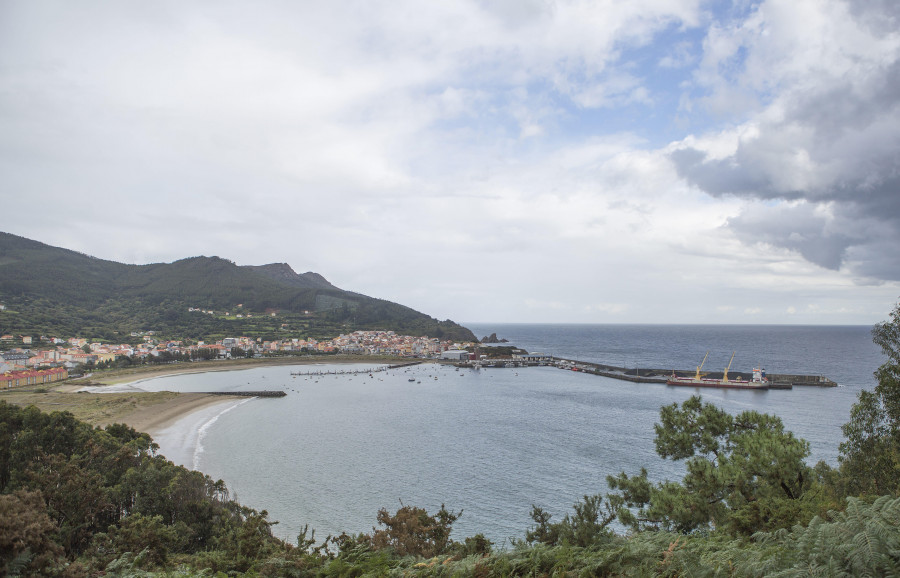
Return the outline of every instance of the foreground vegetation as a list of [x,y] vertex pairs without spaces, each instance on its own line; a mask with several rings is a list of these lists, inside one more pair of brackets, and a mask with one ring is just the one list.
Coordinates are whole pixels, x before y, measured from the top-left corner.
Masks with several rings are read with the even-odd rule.
[[[609,493],[583,497],[561,520],[534,506],[531,525],[509,551],[492,551],[492,544],[480,534],[454,542],[451,527],[460,514],[444,507],[434,514],[407,504],[395,512],[379,511],[371,534],[330,536],[319,542],[305,529],[293,545],[274,538],[267,512],[247,508],[231,499],[223,482],[173,464],[159,454],[150,437],[120,424],[95,429],[65,412],[45,413],[0,402],[0,562],[8,575],[75,576],[230,576],[496,576],[555,575],[618,576],[900,576],[900,305],[886,323],[876,326],[872,334],[889,359],[877,372],[878,386],[871,392],[861,392],[844,430],[839,467],[806,464],[810,446],[785,430],[779,418],[751,411],[732,416],[697,397],[662,408],[654,442],[661,458],[686,461],[686,474],[681,481],[651,482],[645,470],[631,476],[623,472],[608,478]],[[611,531],[614,521],[629,529],[625,535]]]

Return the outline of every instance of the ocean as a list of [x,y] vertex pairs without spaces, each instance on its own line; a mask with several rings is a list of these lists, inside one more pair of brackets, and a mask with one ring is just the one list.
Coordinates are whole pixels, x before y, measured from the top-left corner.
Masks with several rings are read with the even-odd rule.
[[[528,351],[627,367],[693,369],[710,350],[705,370],[722,370],[735,350],[732,371],[745,371],[760,363],[770,372],[824,375],[840,384],[835,388],[797,387],[790,391],[701,390],[632,383],[547,367],[471,370],[428,364],[403,369],[353,375],[295,376],[292,372],[349,370],[348,365],[282,366],[157,378],[137,384],[141,389],[183,391],[284,389],[288,397],[227,403],[189,417],[156,438],[164,456],[225,481],[235,497],[248,506],[268,511],[277,535],[293,543],[304,524],[317,531],[315,536],[372,531],[380,507],[393,512],[404,503],[435,511],[441,507],[464,512],[453,528],[455,540],[483,532],[499,548],[522,536],[531,524],[529,513],[536,504],[560,519],[585,495],[606,492],[606,475],[647,469],[653,481],[681,478],[684,464],[660,459],[654,452],[653,429],[661,406],[681,402],[695,393],[733,413],[749,409],[779,415],[789,430],[810,442],[810,462],[837,463],[841,429],[860,390],[874,387],[873,371],[886,359],[872,341],[869,326],[528,325],[466,323],[479,337],[493,333]],[[352,366],[357,369],[376,368],[372,364]]]

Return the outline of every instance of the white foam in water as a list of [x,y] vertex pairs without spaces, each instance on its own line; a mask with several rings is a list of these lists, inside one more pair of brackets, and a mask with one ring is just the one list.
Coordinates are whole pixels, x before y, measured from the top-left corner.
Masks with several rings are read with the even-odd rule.
[[192,469],[196,470],[200,469],[199,463],[200,457],[204,450],[203,441],[209,429],[221,416],[235,408],[256,398],[249,398],[230,405],[207,421],[197,430],[196,441],[194,447],[192,465]]
[[220,415],[231,408],[247,400],[235,400],[231,399],[218,404],[203,407],[180,418],[168,427],[152,433],[153,440],[159,445],[159,453],[177,465],[193,468],[197,453],[196,449],[199,444],[200,431]]

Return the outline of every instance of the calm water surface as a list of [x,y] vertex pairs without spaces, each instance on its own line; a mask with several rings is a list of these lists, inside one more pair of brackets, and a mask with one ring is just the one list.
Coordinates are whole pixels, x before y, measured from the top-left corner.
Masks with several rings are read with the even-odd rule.
[[[155,379],[141,384],[144,389],[188,391],[242,389],[285,389],[287,398],[259,399],[227,410],[205,426],[195,464],[211,477],[224,479],[242,503],[269,511],[278,535],[293,542],[304,523],[315,529],[320,538],[329,533],[371,531],[379,508],[397,509],[401,502],[435,511],[441,504],[464,513],[453,529],[456,540],[481,532],[500,546],[508,537],[521,537],[529,526],[531,505],[540,505],[560,519],[582,495],[606,491],[605,476],[623,471],[632,474],[646,466],[653,480],[680,478],[683,466],[657,458],[653,445],[653,429],[661,405],[683,401],[698,391],[652,384],[636,384],[549,368],[464,370],[424,363],[414,368],[354,376],[296,377],[289,373],[308,370],[310,366],[261,368]],[[771,373],[824,374],[843,385],[835,389],[799,388],[789,391],[703,390],[702,397],[734,413],[749,409],[780,415],[788,428],[811,443],[811,461],[836,462],[840,431],[859,390],[874,386],[872,372],[883,360],[866,327],[714,326],[605,326],[468,324],[479,337],[495,332],[529,351],[626,366],[692,368],[710,349],[709,369],[722,369],[735,349],[734,370],[745,370],[761,361]],[[349,367],[320,365],[324,371]]]

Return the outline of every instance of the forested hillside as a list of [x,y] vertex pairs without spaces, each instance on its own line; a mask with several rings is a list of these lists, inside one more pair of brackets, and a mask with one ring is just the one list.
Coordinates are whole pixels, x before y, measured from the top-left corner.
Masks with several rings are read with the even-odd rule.
[[[476,337],[467,329],[451,321],[440,321],[402,305],[339,289],[316,273],[297,274],[286,264],[240,266],[220,257],[193,257],[170,263],[128,265],[100,259],[0,232],[0,302],[7,307],[0,315],[0,333],[57,336],[79,336],[119,342],[134,331],[153,331],[171,338],[215,338],[233,334],[270,339],[281,337],[333,337],[339,333],[361,329],[393,330],[397,333],[473,342]],[[189,307],[214,312],[208,315],[189,311]]]

